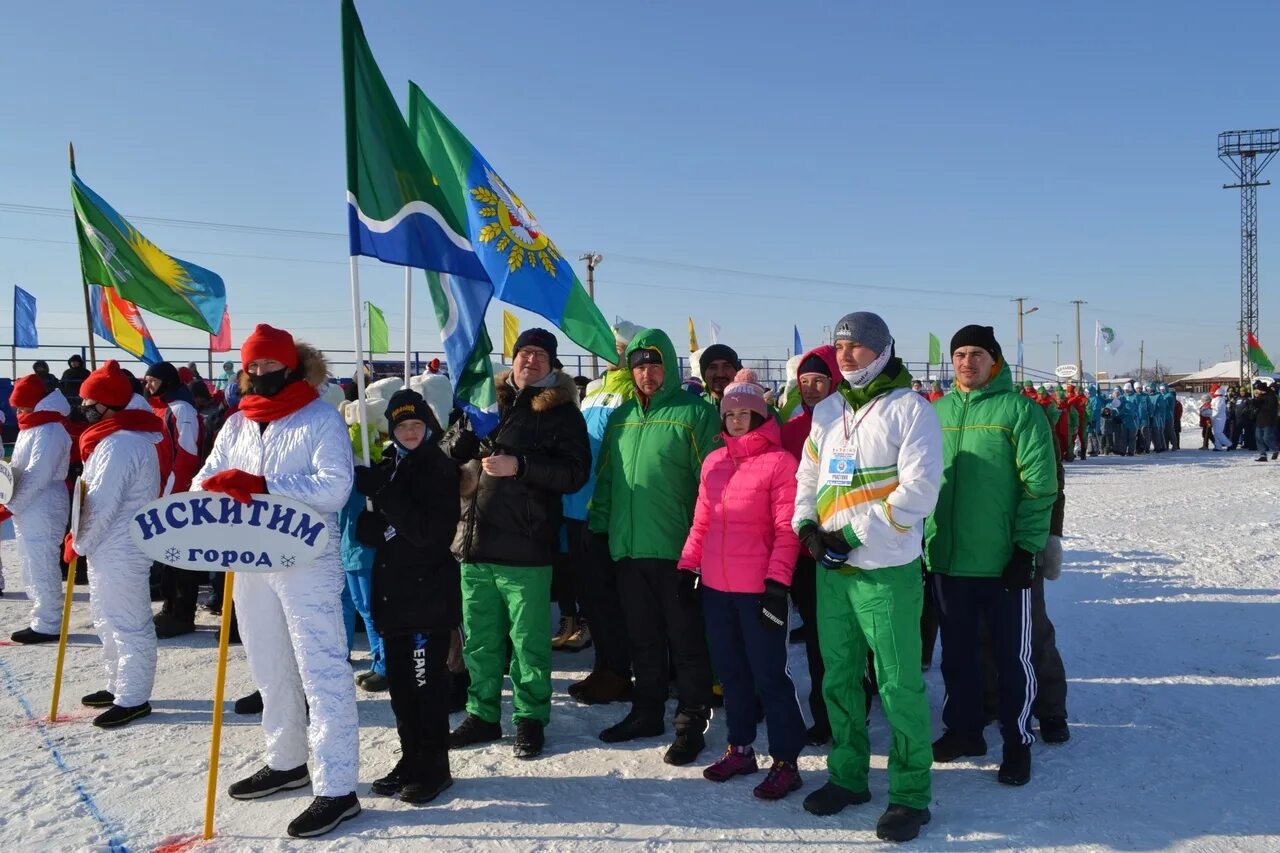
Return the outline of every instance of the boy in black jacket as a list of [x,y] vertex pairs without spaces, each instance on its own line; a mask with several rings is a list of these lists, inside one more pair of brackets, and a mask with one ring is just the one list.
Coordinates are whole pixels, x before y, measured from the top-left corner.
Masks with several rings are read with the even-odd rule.
[[428,803],[452,784],[448,756],[450,678],[446,665],[451,633],[462,621],[459,568],[449,549],[459,521],[459,477],[456,465],[436,446],[443,431],[421,394],[404,389],[392,396],[385,412],[396,450],[375,467],[356,466],[356,490],[372,499],[374,509],[363,511],[357,522],[357,538],[374,549],[372,618],[384,640],[390,699],[401,746],[402,757],[391,772],[373,783],[372,792],[415,804]]

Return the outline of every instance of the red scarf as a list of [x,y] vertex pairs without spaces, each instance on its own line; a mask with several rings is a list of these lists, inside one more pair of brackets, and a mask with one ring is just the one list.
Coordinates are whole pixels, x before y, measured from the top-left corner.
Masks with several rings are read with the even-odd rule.
[[19,430],[23,430],[49,423],[58,422],[66,428],[66,417],[55,411],[34,411],[27,413],[18,413]]
[[284,387],[279,393],[270,397],[254,394],[246,394],[239,399],[238,411],[243,412],[249,420],[259,423],[266,423],[278,420],[299,410],[314,400],[318,399],[318,393],[308,382],[301,380],[295,380]]
[[164,434],[164,424],[153,412],[134,409],[126,409],[117,412],[114,417],[101,420],[85,429],[79,439],[80,454],[83,462],[87,463],[97,443],[109,435],[121,430]]

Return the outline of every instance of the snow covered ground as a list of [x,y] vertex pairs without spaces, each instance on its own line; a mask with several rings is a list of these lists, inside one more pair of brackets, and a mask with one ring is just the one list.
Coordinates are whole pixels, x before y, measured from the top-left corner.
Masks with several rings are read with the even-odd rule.
[[[1062,746],[1035,745],[1032,783],[1018,790],[995,783],[998,734],[988,729],[992,760],[935,767],[933,820],[913,847],[925,850],[1280,850],[1280,798],[1273,780],[1280,757],[1280,463],[1255,464],[1251,454],[1186,451],[1158,456],[1093,460],[1068,466],[1067,567],[1047,591],[1070,681],[1071,741]],[[825,750],[812,750],[800,759],[806,787],[778,804],[755,801],[748,778],[717,786],[700,778],[724,740],[723,722],[714,722],[704,760],[686,769],[662,764],[663,738],[606,749],[595,733],[624,715],[622,706],[580,707],[563,692],[590,665],[589,653],[556,655],[555,696],[546,756],[530,763],[512,759],[510,740],[452,755],[455,786],[435,805],[417,809],[367,794],[367,785],[396,761],[396,740],[386,699],[360,694],[363,815],[313,849],[582,850],[623,848],[768,850],[877,846],[873,824],[885,805],[887,728],[877,707],[873,712],[872,802],[824,820],[809,816],[801,807],[802,796],[824,781]],[[202,826],[216,634],[209,615],[196,635],[162,643],[153,716],[118,732],[92,729],[77,697],[101,687],[98,644],[89,625],[85,588],[77,588],[63,694],[69,721],[45,725],[56,649],[0,646],[0,778],[9,779],[5,807],[0,808],[0,848],[7,850],[152,849],[191,837]],[[305,789],[252,804],[218,797],[217,838],[207,846],[217,850],[291,850],[283,828],[309,801]],[[261,737],[255,721],[231,714],[230,699],[251,691],[242,649],[234,648],[230,669],[219,789],[261,765]],[[3,543],[8,587],[0,605],[4,635],[26,623],[12,542]],[[936,667],[927,676],[937,735],[943,686]],[[805,673],[801,646],[791,646],[793,672]],[[1187,429],[1183,445],[1199,447],[1198,435]]]

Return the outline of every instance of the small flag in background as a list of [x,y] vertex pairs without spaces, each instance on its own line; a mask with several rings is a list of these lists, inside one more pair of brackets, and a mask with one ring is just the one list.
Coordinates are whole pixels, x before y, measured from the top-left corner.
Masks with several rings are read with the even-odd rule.
[[366,302],[368,314],[369,348],[369,353],[389,353],[389,340],[388,327],[383,312],[371,302]]
[[1095,321],[1095,347],[1101,347],[1103,351],[1109,355],[1113,355],[1119,352],[1123,344],[1122,340],[1118,338],[1112,327],[1102,325],[1099,321]]
[[164,361],[136,305],[124,299],[113,288],[90,285],[89,290],[90,312],[94,332],[107,342],[116,346],[149,365]]
[[710,335],[712,344],[717,344],[721,328],[718,324],[713,321],[710,324]]
[[209,346],[210,352],[228,352],[232,350],[231,331],[228,309],[224,308],[223,315],[218,334],[210,336]]
[[36,323],[37,310],[35,297],[20,287],[15,286],[14,295],[14,309],[13,346],[23,348],[39,348],[38,333]]
[[804,351],[803,349],[800,335],[798,331],[798,326],[793,325],[794,346],[793,355],[801,355]]
[[928,363],[932,365],[942,365],[942,360],[941,347],[939,338],[934,333],[929,333],[928,342]]
[[1271,373],[1275,372],[1275,366],[1264,351],[1255,336],[1250,331],[1247,335],[1248,359],[1253,364],[1262,372]]
[[519,322],[517,317],[512,313],[504,309],[502,313],[503,317],[503,353],[506,360],[512,361],[514,356],[513,350],[517,339],[519,335]]
[[694,322],[692,317],[688,317],[688,322],[689,342],[690,352],[692,353],[698,350],[698,344]]

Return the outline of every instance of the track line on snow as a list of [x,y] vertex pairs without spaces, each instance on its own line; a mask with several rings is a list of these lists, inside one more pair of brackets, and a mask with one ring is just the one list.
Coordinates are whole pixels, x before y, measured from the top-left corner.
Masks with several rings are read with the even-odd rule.
[[109,849],[114,853],[129,853],[129,848],[121,831],[114,822],[107,818],[97,804],[78,774],[69,767],[57,746],[50,736],[44,722],[35,715],[19,687],[10,667],[0,659],[0,675],[9,694],[17,700],[30,723],[39,731],[45,747],[48,751],[56,767],[67,776],[73,788],[90,814],[98,823],[102,829]]

